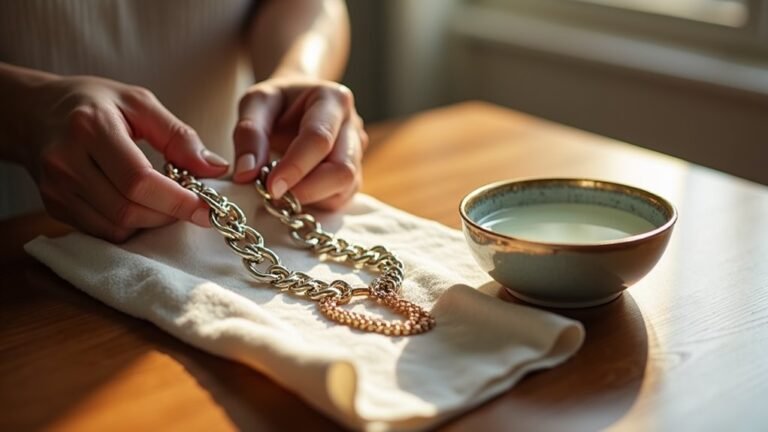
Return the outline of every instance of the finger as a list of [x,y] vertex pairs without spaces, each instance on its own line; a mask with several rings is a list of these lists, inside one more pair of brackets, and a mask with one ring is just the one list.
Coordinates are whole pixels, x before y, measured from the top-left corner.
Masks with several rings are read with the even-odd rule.
[[276,152],[279,154],[284,154],[296,136],[295,128],[280,128],[276,129],[273,129],[269,135],[269,148],[271,152]]
[[199,224],[205,224],[205,221],[195,215],[196,210],[204,208],[204,203],[191,192],[153,169],[146,158],[128,135],[127,127],[120,119],[118,114],[103,110],[82,114],[90,117],[90,124],[93,128],[93,135],[85,141],[90,153],[96,164],[121,194],[128,200],[177,219],[190,220]]
[[351,189],[343,193],[337,194],[318,202],[314,203],[313,207],[328,211],[334,211],[339,209],[346,205],[354,195],[358,191],[355,189]]
[[310,103],[302,119],[297,136],[290,145],[285,154],[270,176],[267,185],[270,192],[274,197],[279,197],[294,186],[315,168],[334,148],[342,124],[346,119],[349,108],[348,104],[339,100],[335,93],[325,92]]
[[364,153],[368,149],[370,140],[366,130],[365,129],[363,118],[358,115],[360,114],[355,113],[352,118],[353,118],[353,124],[356,126],[359,133],[362,153]]
[[135,233],[136,229],[124,228],[112,223],[98,212],[84,199],[74,194],[70,194],[66,199],[60,200],[50,200],[46,201],[46,207],[49,213],[54,217],[88,234],[116,243],[122,243]]
[[78,194],[88,202],[92,204],[93,208],[113,224],[126,228],[148,228],[166,225],[177,220],[173,216],[164,214],[128,200],[119,192],[106,176],[93,162],[91,161],[80,169],[81,183],[78,187]]
[[72,205],[76,208],[75,213],[75,217],[78,223],[76,226],[83,231],[114,243],[121,243],[125,241],[136,232],[136,229],[123,227],[111,222],[94,209],[87,201],[74,195],[71,199]]
[[298,184],[291,192],[302,204],[312,204],[349,189],[354,182],[355,169],[348,165],[329,162],[323,162]]
[[239,119],[233,135],[235,147],[235,169],[233,178],[235,182],[241,183],[253,181],[258,174],[258,170],[269,160],[269,136],[276,118],[281,109],[282,101],[282,95],[279,90],[271,87],[262,86],[254,88],[242,98],[239,107]]
[[80,147],[73,147],[67,154],[58,156],[59,162],[50,163],[49,168],[45,170],[45,184],[41,188],[49,195],[57,195],[73,193],[90,203],[93,208],[113,224],[127,228],[138,228],[159,226],[175,221],[173,217],[160,213],[129,201],[114,187],[106,176],[95,164],[88,154]]
[[336,145],[325,161],[321,162],[314,170],[292,189],[292,193],[303,203],[308,204],[315,203],[339,194],[349,195],[345,193],[360,183],[362,150],[359,129],[353,125],[351,121],[346,121],[340,132]]
[[121,94],[124,104],[121,108],[134,134],[134,138],[144,138],[169,161],[201,177],[215,177],[223,175],[228,170],[228,162],[220,156],[208,150],[204,145],[195,131],[177,118],[164,107],[150,91],[139,87],[130,87]]

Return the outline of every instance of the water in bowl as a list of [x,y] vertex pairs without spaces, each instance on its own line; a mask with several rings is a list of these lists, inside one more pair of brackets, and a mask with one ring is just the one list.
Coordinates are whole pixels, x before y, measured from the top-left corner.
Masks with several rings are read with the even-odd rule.
[[625,211],[605,206],[575,203],[546,203],[512,207],[499,210],[489,214],[478,221],[480,225],[495,232],[512,237],[533,241],[566,244],[577,244],[601,242],[625,238],[652,230],[656,227],[645,219]]

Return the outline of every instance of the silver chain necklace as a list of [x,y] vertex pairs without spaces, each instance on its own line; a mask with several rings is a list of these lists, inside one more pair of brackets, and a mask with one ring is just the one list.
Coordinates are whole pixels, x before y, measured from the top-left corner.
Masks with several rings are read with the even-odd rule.
[[[314,278],[306,273],[287,269],[273,251],[264,246],[264,238],[257,230],[247,224],[247,218],[240,208],[212,188],[205,185],[187,172],[167,163],[165,167],[166,175],[201,198],[210,208],[209,217],[212,225],[224,238],[230,249],[241,258],[244,266],[256,280],[298,297],[310,299],[316,302],[321,313],[330,320],[361,330],[396,336],[414,335],[428,331],[435,326],[435,318],[422,307],[400,297],[400,292],[404,278],[404,265],[398,258],[384,247],[379,245],[368,248],[353,244],[324,230],[312,215],[302,212],[302,206],[292,194],[287,193],[279,199],[272,197],[266,189],[267,179],[277,162],[262,167],[254,187],[263,200],[265,209],[288,227],[291,238],[299,245],[310,249],[316,254],[378,272],[378,276],[367,287],[353,287],[345,281],[337,280],[328,283]],[[346,310],[340,307],[350,302],[353,297],[367,297],[401,315],[406,319],[392,321]]]

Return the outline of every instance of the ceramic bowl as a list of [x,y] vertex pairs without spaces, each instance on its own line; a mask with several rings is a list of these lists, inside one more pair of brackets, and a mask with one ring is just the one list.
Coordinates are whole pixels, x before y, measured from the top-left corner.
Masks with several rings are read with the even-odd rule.
[[[573,308],[596,306],[615,299],[628,287],[642,278],[652,269],[664,252],[677,218],[677,211],[668,201],[654,194],[635,187],[600,180],[560,178],[545,178],[504,181],[484,186],[468,194],[461,202],[460,209],[464,233],[474,258],[489,275],[505,287],[510,294],[526,302],[546,307]],[[589,206],[595,209],[595,213],[619,211],[647,221],[647,229],[610,239],[584,240],[549,238],[542,240],[492,228],[483,222],[491,215],[512,211],[533,211],[534,221],[539,219],[537,209],[551,208],[543,204],[555,204],[555,208],[575,204]]]

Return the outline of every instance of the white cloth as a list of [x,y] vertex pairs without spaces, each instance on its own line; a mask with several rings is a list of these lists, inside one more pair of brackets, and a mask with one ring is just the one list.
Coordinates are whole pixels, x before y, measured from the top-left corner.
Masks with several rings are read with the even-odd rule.
[[[55,239],[37,238],[26,245],[26,250],[72,284],[116,309],[149,321],[182,340],[214,354],[237,360],[264,372],[308,402],[349,427],[368,429],[422,429],[466,410],[513,386],[527,371],[559,365],[579,349],[585,333],[579,323],[550,313],[506,302],[480,292],[475,288],[491,286],[489,277],[475,265],[460,232],[397,210],[365,195],[358,195],[343,213],[318,214],[324,228],[361,245],[382,244],[396,252],[406,265],[405,297],[432,310],[438,325],[429,333],[407,337],[392,337],[362,332],[325,320],[309,300],[293,297],[253,281],[216,231],[183,222],[143,233],[120,247],[79,233]],[[251,225],[264,234],[267,246],[273,249],[289,269],[303,270],[326,281],[338,277],[356,285],[369,281],[372,276],[339,263],[321,262],[310,251],[294,248],[284,227],[262,209],[257,211],[257,195],[251,188],[211,180],[212,185],[244,209]],[[356,302],[353,311],[371,307],[369,302]]]

